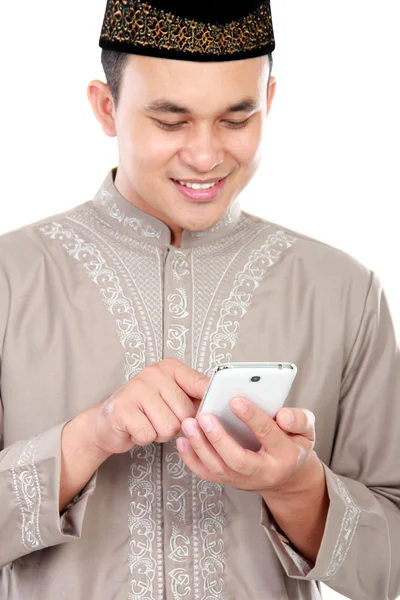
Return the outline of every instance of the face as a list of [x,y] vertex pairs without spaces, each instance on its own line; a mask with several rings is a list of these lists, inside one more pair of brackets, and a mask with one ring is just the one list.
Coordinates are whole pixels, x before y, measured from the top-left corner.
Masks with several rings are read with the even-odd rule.
[[[269,64],[267,57],[218,63],[203,63],[171,60],[130,55],[124,72],[117,109],[110,100],[107,108],[103,105],[106,115],[101,112],[100,97],[91,99],[92,105],[97,103],[96,116],[104,118],[103,128],[108,135],[118,135],[119,163],[116,182],[116,187],[125,198],[139,208],[165,222],[178,237],[183,229],[200,232],[212,226],[222,218],[229,206],[254,175],[260,161],[260,145],[267,112],[267,91]],[[272,100],[270,88],[269,105]]]

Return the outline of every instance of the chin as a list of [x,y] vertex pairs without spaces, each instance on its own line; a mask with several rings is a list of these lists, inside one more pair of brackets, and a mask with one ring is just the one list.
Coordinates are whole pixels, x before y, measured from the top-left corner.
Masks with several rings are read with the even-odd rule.
[[187,215],[185,222],[180,224],[182,228],[188,231],[195,233],[204,231],[212,227],[222,220],[225,214],[229,207],[228,205],[225,210],[221,211],[221,209],[215,212],[215,206],[213,213],[215,214],[210,214],[210,210],[206,215],[204,210],[206,207],[202,205],[203,214],[193,215]]
[[214,219],[210,219],[202,221],[196,220],[197,221],[191,220],[182,225],[183,229],[194,233],[203,232],[217,224],[223,218],[223,214]]

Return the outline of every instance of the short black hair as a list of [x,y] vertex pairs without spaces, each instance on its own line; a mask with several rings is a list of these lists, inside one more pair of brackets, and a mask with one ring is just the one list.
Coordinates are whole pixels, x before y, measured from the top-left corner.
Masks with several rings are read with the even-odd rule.
[[[121,52],[102,49],[101,60],[108,86],[109,85],[115,105],[117,108],[120,95],[120,91],[123,73],[127,63],[129,54]],[[271,77],[273,62],[273,57],[271,52],[268,56],[270,65],[269,78]]]

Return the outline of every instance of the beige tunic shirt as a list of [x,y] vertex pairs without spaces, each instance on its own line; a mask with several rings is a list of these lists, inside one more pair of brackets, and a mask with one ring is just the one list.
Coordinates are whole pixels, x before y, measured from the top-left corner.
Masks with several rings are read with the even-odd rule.
[[[347,255],[328,246],[245,213],[235,203],[220,223],[203,233],[184,232],[181,248],[171,247],[168,227],[133,207],[115,190],[113,169],[92,202],[0,237],[1,452],[0,457],[0,596],[2,600],[310,600],[320,599],[319,580],[354,600],[389,600],[400,594],[400,361],[393,328],[384,293],[375,275]],[[76,500],[60,518],[58,507],[60,471],[60,440],[63,425],[81,411],[100,402],[145,367],[167,357],[174,357],[208,375],[217,364],[228,361],[290,361],[298,366],[298,374],[286,405],[311,409],[316,417],[316,451],[325,468],[331,505],[320,551],[315,566],[304,560],[279,533],[260,495],[200,480],[182,464],[175,441],[136,448],[106,461]]]

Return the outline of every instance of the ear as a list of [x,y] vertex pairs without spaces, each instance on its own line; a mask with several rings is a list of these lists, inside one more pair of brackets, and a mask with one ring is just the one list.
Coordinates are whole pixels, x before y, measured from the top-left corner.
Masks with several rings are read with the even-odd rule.
[[115,121],[115,107],[110,88],[107,84],[97,80],[94,80],[89,83],[87,91],[87,95],[95,116],[99,122],[105,134],[110,137],[116,137],[117,135]]
[[269,114],[271,107],[272,103],[274,99],[276,88],[276,79],[275,77],[271,75],[269,85],[268,91],[267,110],[267,115]]

